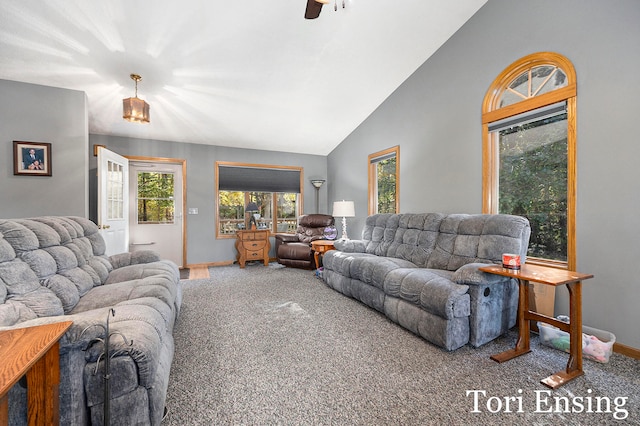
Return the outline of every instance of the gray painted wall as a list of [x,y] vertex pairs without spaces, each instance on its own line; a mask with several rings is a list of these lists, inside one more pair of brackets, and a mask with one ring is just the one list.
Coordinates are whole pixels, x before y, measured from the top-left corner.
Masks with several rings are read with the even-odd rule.
[[[0,81],[0,218],[15,218],[42,215],[69,215],[86,216],[88,209],[87,195],[88,191],[87,168],[88,124],[85,92],[68,90],[4,80]],[[18,141],[51,143],[52,165],[52,176],[13,176],[13,143],[16,139]]]
[[[401,150],[400,202],[402,212],[481,212],[482,163],[481,158],[481,104],[488,87],[503,69],[519,58],[538,51],[554,51],[564,55],[575,65],[578,81],[578,119],[577,270],[596,275],[583,284],[583,324],[613,332],[621,343],[640,349],[640,337],[636,325],[640,320],[637,290],[639,280],[631,267],[639,260],[640,194],[636,186],[640,178],[640,144],[637,140],[637,118],[640,87],[636,82],[640,63],[640,3],[636,0],[599,1],[595,0],[540,0],[532,2],[489,0],[442,48],[425,63],[328,157],[329,200],[354,199],[358,218],[348,220],[351,238],[360,233],[367,211],[367,154],[398,144]],[[556,314],[568,313],[568,297],[566,289],[557,289]]]
[[[187,264],[235,261],[236,252],[233,239],[215,239],[215,174],[214,165],[216,161],[228,161],[261,164],[303,167],[305,184],[303,205],[305,213],[316,213],[315,190],[309,180],[315,178],[327,179],[326,156],[307,155],[269,151],[240,149],[215,146],[105,136],[90,134],[91,176],[95,175],[97,162],[92,153],[94,144],[104,145],[109,149],[123,156],[140,156],[185,159],[187,168],[187,208],[198,208],[198,215],[187,215]],[[326,183],[320,190],[320,213],[326,213],[326,200],[327,188]],[[91,209],[95,212],[95,186],[91,185]],[[271,256],[275,257],[273,237]]]

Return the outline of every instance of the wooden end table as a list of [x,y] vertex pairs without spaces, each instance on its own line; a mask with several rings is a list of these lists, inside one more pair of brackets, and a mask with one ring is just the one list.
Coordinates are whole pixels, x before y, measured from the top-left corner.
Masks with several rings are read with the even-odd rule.
[[[584,274],[572,271],[535,265],[523,264],[520,270],[513,270],[504,268],[500,265],[493,265],[479,268],[480,271],[517,279],[519,284],[518,329],[519,333],[515,348],[490,356],[495,361],[501,363],[524,354],[530,352],[530,321],[540,321],[555,326],[570,334],[570,352],[566,369],[540,381],[551,389],[555,389],[584,374],[582,367],[582,305],[581,282],[594,276],[590,274]],[[569,309],[570,323],[568,324],[551,317],[529,310],[529,281],[557,287],[565,284],[569,292]]]
[[244,268],[247,261],[262,261],[265,267],[269,265],[270,237],[270,230],[238,230],[236,233],[236,241],[235,245],[237,250],[237,260],[241,268]]
[[8,393],[11,388],[23,375],[27,374],[27,382],[28,424],[59,425],[59,383],[60,379],[59,362],[59,340],[71,325],[71,321],[63,322],[9,330],[0,332],[0,394],[0,425],[8,425]]
[[312,248],[314,251],[314,256],[315,266],[317,270],[319,267],[319,256],[330,250],[335,249],[334,245],[334,241],[330,240],[316,240],[311,242]]

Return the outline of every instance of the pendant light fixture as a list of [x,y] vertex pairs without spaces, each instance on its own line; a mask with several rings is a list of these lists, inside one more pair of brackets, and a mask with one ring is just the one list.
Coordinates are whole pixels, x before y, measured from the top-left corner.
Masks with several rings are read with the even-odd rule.
[[123,99],[123,118],[128,121],[139,123],[150,123],[149,104],[143,100],[138,98],[137,89],[137,84],[143,78],[137,74],[130,74],[130,78],[135,81],[135,97]]

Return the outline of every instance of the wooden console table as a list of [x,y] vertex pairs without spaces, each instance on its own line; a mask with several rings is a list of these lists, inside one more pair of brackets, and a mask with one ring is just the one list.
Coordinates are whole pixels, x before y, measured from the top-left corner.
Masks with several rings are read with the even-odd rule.
[[[479,268],[480,271],[517,279],[519,283],[518,325],[519,333],[515,348],[492,356],[491,359],[501,363],[526,353],[530,352],[530,321],[539,321],[553,325],[570,334],[570,353],[566,369],[540,381],[550,388],[555,389],[583,374],[582,363],[582,306],[581,281],[593,277],[593,275],[535,265],[523,264],[520,270],[513,270],[504,268],[500,265],[493,265]],[[564,323],[554,318],[531,311],[529,305],[529,281],[557,287],[565,284],[569,292],[569,308],[570,324]]]
[[318,269],[319,267],[319,256],[330,250],[335,249],[334,245],[334,241],[330,240],[316,240],[311,242],[312,249],[314,250],[314,254],[315,268]]
[[28,425],[59,425],[59,383],[60,379],[59,364],[59,340],[71,325],[71,321],[63,322],[9,330],[0,332],[0,395],[0,425],[8,425],[8,393],[12,386],[16,384],[23,375],[27,374],[27,381]]
[[237,258],[240,268],[244,268],[247,261],[258,260],[262,260],[265,266],[268,266],[269,262],[270,240],[270,230],[238,230],[236,242]]

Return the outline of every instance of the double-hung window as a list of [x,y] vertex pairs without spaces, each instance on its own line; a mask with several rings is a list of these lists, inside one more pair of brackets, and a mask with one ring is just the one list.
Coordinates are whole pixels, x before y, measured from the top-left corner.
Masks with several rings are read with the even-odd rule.
[[295,232],[297,224],[297,218],[302,212],[303,170],[299,167],[281,166],[250,164],[220,161],[215,163],[216,185],[217,224],[216,233],[217,238],[235,238],[236,231],[240,229],[246,229],[253,215],[257,229],[267,229],[273,232]]
[[399,213],[399,145],[391,148],[378,152],[369,155],[368,160],[368,211],[369,215],[380,213]]
[[528,262],[571,269],[575,268],[576,138],[575,130],[576,114],[576,83],[575,72],[570,62],[560,55],[549,52],[542,52],[525,57],[515,62],[498,76],[485,96],[483,107],[483,212],[513,214],[528,218],[532,231],[528,253]]

